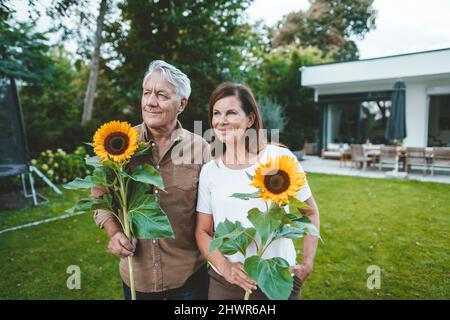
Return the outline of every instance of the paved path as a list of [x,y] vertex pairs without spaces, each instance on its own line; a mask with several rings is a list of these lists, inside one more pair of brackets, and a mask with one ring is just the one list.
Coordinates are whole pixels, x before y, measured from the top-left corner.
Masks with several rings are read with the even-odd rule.
[[[378,171],[378,167],[369,167],[365,170],[355,168],[351,168],[350,162],[348,162],[343,165],[342,166],[338,160],[321,159],[320,157],[306,155],[301,163],[306,172],[329,174],[375,178],[390,178],[389,173],[392,169],[387,167],[383,167],[382,171]],[[407,175],[406,179],[402,177],[398,179],[403,179],[450,184],[450,170],[443,170],[435,171],[435,173],[432,177],[429,172],[424,176],[421,169],[413,167],[411,172]]]

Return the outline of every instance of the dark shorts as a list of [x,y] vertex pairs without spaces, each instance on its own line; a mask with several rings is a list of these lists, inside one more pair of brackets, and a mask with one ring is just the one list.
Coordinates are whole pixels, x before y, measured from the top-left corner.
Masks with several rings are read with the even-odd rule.
[[[240,287],[236,285],[230,283],[223,277],[211,268],[209,270],[210,282],[209,280],[208,300],[243,300],[245,295],[245,291]],[[294,276],[294,283],[292,292],[288,299],[291,300],[300,300],[300,293],[302,284],[298,277]],[[258,288],[256,291],[252,291],[252,293],[250,296],[250,300],[269,300],[267,296]]]
[[[139,300],[207,300],[208,296],[208,289],[209,279],[206,264],[202,267],[186,280],[185,284],[181,287],[160,292],[145,293],[141,292],[136,292],[136,299]],[[131,300],[131,291],[129,287],[123,282],[123,287],[125,300]]]

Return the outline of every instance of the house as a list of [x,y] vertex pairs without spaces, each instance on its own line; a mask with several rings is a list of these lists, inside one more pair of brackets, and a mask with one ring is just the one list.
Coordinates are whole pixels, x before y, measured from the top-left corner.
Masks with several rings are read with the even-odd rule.
[[315,101],[319,104],[322,115],[321,132],[318,150],[330,143],[362,143],[368,140],[373,143],[380,144],[389,143],[384,136],[387,119],[390,115],[392,89],[395,81],[400,78],[406,85],[406,118],[407,136],[403,142],[404,146],[422,147],[433,146],[450,146],[450,48],[354,61],[301,66],[301,85],[313,88]]

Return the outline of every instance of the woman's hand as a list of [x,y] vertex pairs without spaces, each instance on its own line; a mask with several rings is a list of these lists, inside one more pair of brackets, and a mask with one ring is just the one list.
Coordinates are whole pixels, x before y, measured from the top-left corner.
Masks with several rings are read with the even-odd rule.
[[247,292],[251,294],[252,290],[257,290],[256,282],[245,273],[242,263],[238,262],[227,262],[226,266],[222,271],[223,276],[227,281],[231,283],[239,286]]
[[292,266],[291,269],[291,273],[292,273],[297,277],[298,277],[303,284],[305,280],[306,280],[311,273],[313,269],[313,268],[312,264],[305,263],[301,263],[303,264]]

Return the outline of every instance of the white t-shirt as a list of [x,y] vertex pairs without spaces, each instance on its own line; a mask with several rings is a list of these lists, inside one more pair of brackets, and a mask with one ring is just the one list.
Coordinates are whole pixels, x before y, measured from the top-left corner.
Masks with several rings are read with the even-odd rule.
[[[240,221],[242,226],[247,228],[253,226],[247,218],[248,211],[253,208],[258,208],[263,211],[267,210],[264,201],[260,199],[241,200],[230,196],[234,193],[254,193],[258,189],[250,185],[251,181],[246,173],[253,176],[259,164],[258,162],[251,166],[245,169],[231,169],[225,166],[221,160],[216,161],[212,160],[203,166],[200,174],[199,183],[197,209],[198,212],[213,215],[215,229],[218,224],[225,221],[226,218],[232,222]],[[283,238],[274,241],[263,254],[263,258],[282,257],[292,266],[296,264],[296,251],[292,240]],[[268,155],[273,158],[278,156],[287,155],[296,159],[295,155],[289,150],[285,148],[273,145],[267,145],[260,157],[259,161],[263,163],[267,161]],[[300,201],[304,201],[311,197],[312,193],[307,183],[299,191],[297,196]],[[227,255],[228,260],[232,262],[244,262],[245,258],[240,252],[232,255]],[[256,246],[252,241],[247,250],[247,256],[256,255]],[[299,163],[299,172],[304,171]]]

